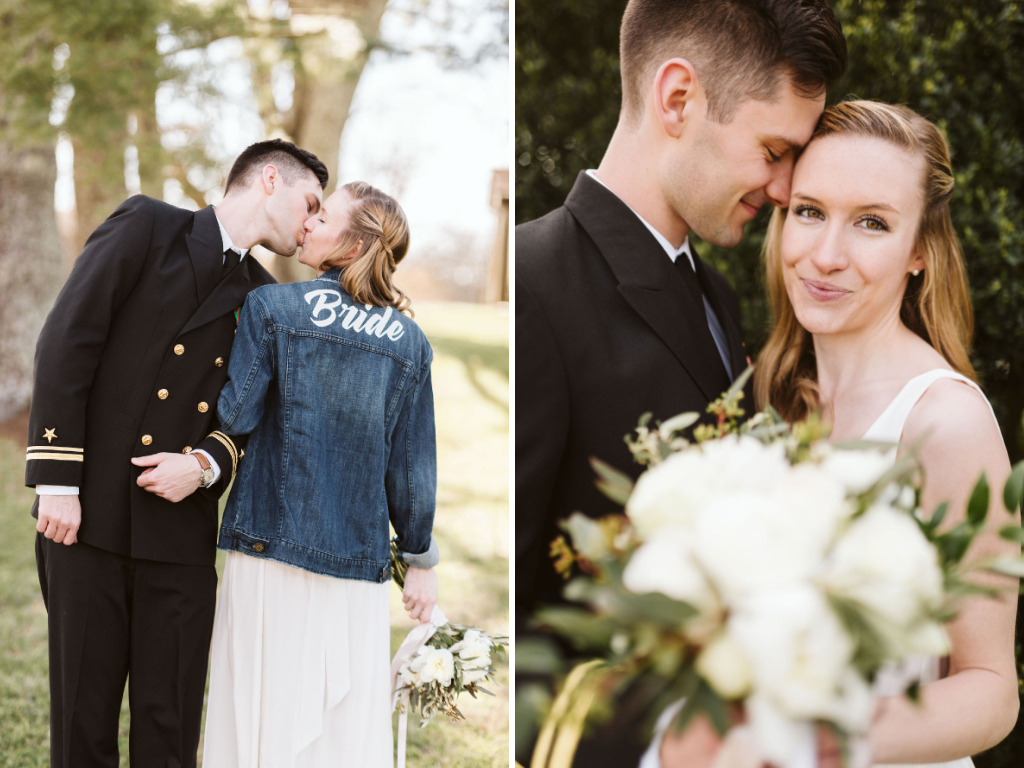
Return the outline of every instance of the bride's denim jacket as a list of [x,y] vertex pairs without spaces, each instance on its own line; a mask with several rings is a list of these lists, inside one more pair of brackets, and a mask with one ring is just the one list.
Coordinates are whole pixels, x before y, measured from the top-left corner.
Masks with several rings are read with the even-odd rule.
[[400,558],[414,567],[430,568],[439,561],[432,535],[436,486],[436,445],[430,369],[432,350],[419,326],[393,309],[358,305],[339,285],[339,270],[331,270],[312,282],[263,286],[249,293],[241,312],[229,365],[229,378],[217,402],[220,430],[230,435],[251,434],[222,519],[218,547],[340,578],[382,582],[390,578],[389,518],[397,535]]

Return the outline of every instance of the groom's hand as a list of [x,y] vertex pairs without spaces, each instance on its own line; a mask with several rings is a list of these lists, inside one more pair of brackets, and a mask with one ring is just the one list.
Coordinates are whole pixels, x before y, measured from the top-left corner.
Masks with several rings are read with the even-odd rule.
[[38,500],[38,513],[37,530],[47,538],[59,543],[70,545],[77,541],[77,534],[81,521],[81,509],[79,495],[39,495]]
[[723,744],[723,740],[705,715],[699,714],[694,716],[682,733],[674,733],[671,729],[665,734],[660,751],[661,767],[666,768],[711,768]]
[[137,484],[145,490],[155,494],[171,502],[178,502],[195,492],[200,487],[203,471],[201,465],[195,456],[187,454],[158,453],[153,455],[131,458],[134,465],[148,468],[137,478]]
[[438,598],[438,583],[434,569],[424,569],[409,567],[405,579],[403,594],[403,604],[412,619],[417,619],[422,624],[430,621],[431,615]]

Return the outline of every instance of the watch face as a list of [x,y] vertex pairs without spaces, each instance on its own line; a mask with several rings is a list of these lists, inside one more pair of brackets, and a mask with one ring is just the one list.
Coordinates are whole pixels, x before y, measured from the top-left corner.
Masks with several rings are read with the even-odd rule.
[[209,485],[213,482],[214,474],[213,468],[212,467],[205,470],[202,475],[202,484],[204,487]]

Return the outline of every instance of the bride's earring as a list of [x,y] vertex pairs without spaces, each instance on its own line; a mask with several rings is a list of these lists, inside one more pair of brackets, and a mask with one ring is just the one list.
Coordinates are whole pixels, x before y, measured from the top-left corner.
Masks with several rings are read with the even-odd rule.
[[920,270],[916,269],[912,271],[912,275],[914,276],[918,276],[920,274]]

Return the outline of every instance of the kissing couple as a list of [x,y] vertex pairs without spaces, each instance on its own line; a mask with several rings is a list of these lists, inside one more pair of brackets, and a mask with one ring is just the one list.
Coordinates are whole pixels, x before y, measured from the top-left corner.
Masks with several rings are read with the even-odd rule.
[[[594,456],[636,476],[640,473],[622,439],[645,411],[662,421],[683,412],[703,412],[746,368],[738,301],[727,280],[692,249],[689,234],[726,249],[737,245],[760,208],[775,206],[763,245],[765,283],[774,320],[745,401],[748,415],[769,405],[791,422],[821,411],[835,441],[863,439],[917,446],[928,481],[920,506],[928,516],[943,499],[962,511],[980,473],[1001,488],[1011,469],[997,422],[970,362],[972,310],[963,253],[951,219],[954,179],[948,143],[937,125],[906,107],[856,99],[825,108],[827,90],[846,72],[847,48],[840,25],[825,0],[629,0],[620,29],[622,104],[615,133],[598,168],[581,172],[563,207],[516,228],[517,420],[516,424],[517,636],[522,638],[538,605],[560,601],[561,581],[546,554],[560,521],[577,510],[598,518],[621,510],[598,492],[589,460]],[[1015,594],[996,599],[971,598],[947,627],[952,649],[947,659],[919,658],[884,673],[875,688],[875,715],[866,747],[871,765],[902,764],[971,768],[971,756],[1000,742],[1015,725],[1019,704],[1014,652]],[[575,766],[735,768],[717,761],[722,742],[705,719],[696,719],[682,734],[645,734],[633,714],[621,712],[579,746]],[[970,558],[1020,552],[992,532],[981,535]],[[818,766],[840,765],[836,743],[825,734],[818,740]],[[922,686],[919,706],[899,694],[914,681]]]
[[[51,766],[65,768],[118,767],[118,720],[127,679],[131,714],[129,761],[138,766],[196,766],[208,660],[212,659],[204,741],[204,766],[392,766],[389,588],[391,573],[389,521],[397,534],[398,558],[409,566],[402,600],[411,617],[429,623],[437,597],[437,548],[432,538],[436,485],[436,448],[430,367],[432,352],[393,276],[409,248],[409,225],[397,200],[363,182],[346,183],[324,201],[329,172],[314,155],[282,140],[270,140],[247,147],[230,170],[222,203],[191,212],[139,194],[127,200],[91,235],[47,318],[37,345],[25,482],[36,489],[36,554],[40,585],[48,614]],[[279,286],[248,250],[258,244],[313,268],[315,280]],[[218,600],[215,558],[217,547],[227,552]],[[218,499],[235,479],[219,525]]]

